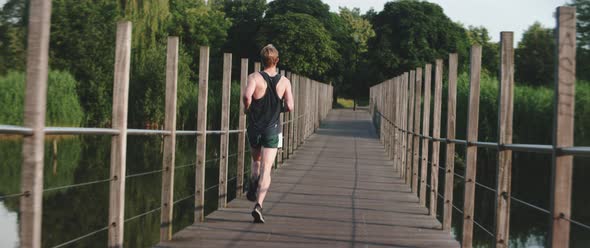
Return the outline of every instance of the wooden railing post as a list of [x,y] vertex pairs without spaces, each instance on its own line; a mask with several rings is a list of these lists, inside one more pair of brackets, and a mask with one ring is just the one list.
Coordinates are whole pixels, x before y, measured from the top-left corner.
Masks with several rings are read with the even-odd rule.
[[478,141],[478,122],[479,110],[480,88],[481,59],[482,51],[481,46],[475,45],[471,47],[470,76],[470,87],[468,111],[467,140],[465,179],[464,211],[463,232],[463,247],[468,248],[472,247],[474,211],[475,187],[477,160],[477,146],[473,143]]
[[236,193],[237,197],[241,197],[243,195],[244,175],[245,156],[246,140],[246,135],[245,131],[246,127],[246,120],[245,107],[243,102],[241,98],[246,89],[248,77],[248,59],[244,57],[241,61],[240,86],[239,110],[238,111],[239,120],[238,129],[241,131],[238,135],[238,143],[237,166],[237,182]]
[[292,144],[293,146],[293,153],[298,147],[298,139],[299,121],[299,117],[301,110],[300,111],[299,94],[299,78],[300,78],[298,74],[292,74],[292,90],[294,97],[294,103],[295,109],[293,113],[293,130],[292,135],[293,140]]
[[555,83],[554,117],[553,144],[554,148],[553,152],[552,175],[551,214],[551,232],[549,242],[549,247],[566,247],[569,245],[571,208],[571,198],[573,163],[573,155],[560,155],[556,149],[573,146],[574,140],[575,87],[576,57],[576,9],[572,7],[559,7],[556,12],[557,26],[556,38],[557,50],[556,78]]
[[421,108],[421,102],[422,92],[421,94],[422,86],[422,68],[417,68],[416,71],[415,103],[414,124],[414,139],[413,146],[414,144],[413,152],[414,154],[412,168],[412,182],[411,189],[413,193],[418,193],[418,169],[420,164],[419,153],[420,138],[417,134],[421,133],[420,132]]
[[313,122],[314,124],[314,115],[315,111],[314,96],[314,91],[315,81],[311,79],[309,79],[308,91],[308,98],[307,100],[309,105],[308,124],[308,130],[306,138],[310,137],[313,132],[314,127]]
[[440,138],[441,118],[442,88],[443,61],[440,59],[436,60],[435,77],[434,98],[433,121],[433,138],[434,138],[432,146],[431,173],[431,183],[430,206],[430,215],[436,217],[437,210],[438,196],[438,182],[439,168],[440,156],[439,158],[440,150],[440,141],[436,139]]
[[[410,81],[408,82],[409,86],[408,110],[409,114],[408,119],[407,130],[412,131],[413,129],[414,116],[415,108],[414,109],[415,103],[415,91],[416,71],[411,69],[410,74]],[[412,152],[413,144],[412,134],[407,132],[407,156],[406,154],[407,160],[406,166],[407,167],[403,168],[404,172],[403,176],[405,177],[405,183],[410,185],[411,175],[411,167],[413,160]]]
[[[403,122],[403,101],[402,101],[400,105],[399,122],[400,125],[395,125],[395,123],[399,121],[393,117],[393,113],[390,119],[394,121],[390,126],[392,130],[392,133],[398,132],[398,135],[402,133],[396,127],[396,126],[400,127]],[[395,140],[395,139],[391,141],[392,143],[394,153],[392,157],[393,160],[397,154],[399,154],[400,162],[401,163],[396,164],[395,168],[394,169],[399,172],[399,168],[403,167],[402,156],[401,157],[402,146],[400,145],[404,144],[402,143],[401,142],[399,147],[396,147]],[[388,97],[387,95],[387,100],[389,101],[393,100],[393,92],[395,89],[392,85],[391,89],[391,93]],[[403,77],[400,77],[399,80],[400,85],[400,89],[403,89]],[[394,79],[389,81],[390,85],[396,84],[395,83]],[[403,97],[404,95],[402,91],[400,91],[400,95]],[[390,106],[394,104],[389,104]]]
[[[294,147],[294,141],[293,143],[294,137],[294,119],[296,115],[293,110],[292,111],[288,113],[289,118],[287,119],[291,122],[288,123],[288,142],[287,156],[289,159],[292,153],[293,155]],[[291,91],[293,91],[294,85],[294,74],[290,72],[288,74],[288,78],[290,79],[291,83]]]
[[320,110],[321,108],[320,95],[321,97],[320,92],[321,92],[320,87],[321,86],[319,82],[316,82],[315,85],[315,91],[314,89],[315,94],[316,114],[315,113],[314,133],[320,127],[321,117],[321,112]]
[[308,124],[307,122],[308,127],[307,131],[306,140],[313,133],[313,129],[314,113],[315,113],[314,108],[314,100],[313,102],[314,96],[314,81],[310,79],[308,80],[309,82],[307,92],[308,99],[307,100],[309,108],[308,119]]
[[195,222],[201,222],[205,220],[204,209],[204,204],[206,164],[207,117],[208,91],[209,65],[209,47],[202,46],[200,48],[199,71],[198,109],[197,124],[197,130],[199,134],[197,137],[197,145],[196,150],[197,160],[195,174],[195,215],[194,213]]
[[387,136],[389,135],[388,128],[388,122],[386,121],[388,113],[387,102],[387,97],[389,93],[389,90],[388,85],[386,80],[381,86],[382,90],[380,97],[379,110],[381,114],[381,133],[380,135],[381,141],[385,148],[388,156],[391,156],[391,152],[388,151],[388,146],[389,148],[388,141],[389,137]]
[[[395,129],[394,125],[387,120],[393,121],[395,124],[395,120],[396,108],[397,106],[393,100],[394,99],[393,95],[396,93],[394,80],[387,80],[384,82],[385,92],[384,90],[385,95],[384,100],[385,100],[384,109],[383,113],[385,117],[383,137],[385,150],[389,158],[393,159],[395,156],[395,137]],[[394,167],[395,169],[395,162]]]
[[320,125],[321,116],[320,113],[320,105],[321,107],[320,100],[320,83],[316,81],[315,86],[315,91],[314,89],[315,95],[315,100],[316,108],[314,132],[314,134],[319,127]]
[[302,126],[300,144],[304,144],[307,133],[308,126],[307,123],[309,109],[309,104],[307,100],[308,96],[307,97],[308,92],[307,91],[309,83],[308,77],[304,77],[302,81],[303,84],[301,89],[302,95],[301,102],[303,107],[302,108],[303,111],[302,114],[303,115],[301,120]]
[[231,83],[232,61],[232,53],[224,53],[223,64],[222,93],[221,104],[222,102],[221,111],[221,129],[222,133],[220,136],[220,150],[219,173],[218,204],[218,208],[225,208],[227,204],[227,190],[228,168],[229,133],[230,111]]
[[402,158],[402,161],[399,168],[400,174],[407,165],[407,144],[408,144],[407,140],[407,136],[405,132],[407,130],[408,108],[409,104],[408,103],[408,90],[409,76],[409,72],[404,72],[402,79],[402,91],[401,89],[402,97],[402,102],[401,107],[402,107],[400,128],[403,130],[400,132],[402,144],[401,147],[400,154]]
[[[280,138],[282,144],[281,145],[277,150],[276,162],[274,166],[276,168],[278,168],[279,164],[282,164],[284,160],[285,137],[285,127],[284,123],[286,120],[285,116],[286,117],[285,113],[281,112],[279,115],[279,124],[281,129]],[[284,70],[283,70],[279,73],[283,76],[287,75],[286,74]]]
[[377,110],[379,113],[379,140],[381,143],[381,144],[385,145],[385,140],[383,139],[383,135],[385,127],[385,122],[384,124],[385,119],[383,115],[383,89],[383,83],[381,83],[380,85],[379,83],[378,98]]
[[[445,181],[444,206],[443,230],[450,232],[451,230],[453,203],[454,173],[455,143],[449,142],[446,145],[446,161],[445,165],[446,169]],[[458,55],[455,53],[449,55],[448,101],[447,112],[447,139],[455,139],[456,125],[456,103]]]
[[[395,95],[395,83],[393,79],[389,79],[382,83],[387,87],[386,93],[388,97],[386,97],[387,101],[385,108],[387,111],[386,115],[388,120],[395,122],[395,103],[393,95]],[[393,159],[395,156],[395,129],[394,124],[390,123],[386,121],[385,129],[388,130],[384,134],[383,138],[387,140],[386,141],[384,147],[388,158]],[[395,169],[395,162],[394,167]]]
[[[498,142],[500,147],[506,144],[512,144],[513,101],[514,77],[514,59],[513,36],[513,32],[501,32],[501,57],[499,97],[498,128]],[[496,203],[496,247],[508,247],[509,235],[511,184],[512,158],[512,151],[508,149],[499,149],[498,156]]]
[[308,81],[306,77],[302,77],[301,80],[300,96],[301,110],[302,108],[301,118],[300,123],[301,121],[300,140],[300,145],[303,145],[305,140],[305,136],[307,131],[307,122],[306,124],[307,118],[308,106],[306,93]]
[[394,114],[393,114],[392,118],[393,139],[391,138],[393,155],[391,159],[393,160],[393,167],[394,171],[401,167],[400,162],[401,164],[400,149],[400,143],[401,133],[399,129],[399,124],[401,121],[401,109],[400,105],[401,101],[400,99],[401,95],[400,90],[401,92],[402,87],[400,83],[400,77],[398,76],[390,80],[393,85],[393,89],[392,96],[390,97],[393,103]]
[[24,137],[22,148],[21,185],[21,191],[25,194],[20,200],[20,247],[41,247],[43,188],[44,142],[45,138],[44,129],[46,116],[48,65],[48,60],[51,10],[51,1],[43,0],[31,0],[28,21],[28,28],[26,80],[24,115],[24,126],[33,130],[33,135]]
[[399,91],[400,87],[398,83],[398,77],[395,77],[384,82],[384,86],[387,87],[385,99],[387,100],[387,104],[391,109],[391,116],[387,118],[393,123],[386,122],[387,124],[386,130],[390,131],[387,135],[389,144],[386,148],[390,159],[392,159],[394,163],[394,170],[399,166],[398,153],[397,151],[398,147],[398,133],[397,126],[399,119]]
[[422,159],[421,164],[420,189],[420,196],[419,198],[421,206],[426,206],[426,186],[427,176],[428,174],[429,140],[426,136],[429,136],[430,126],[430,104],[431,90],[432,64],[426,64],[424,74],[425,74],[424,95],[424,109],[423,116],[422,133],[424,137],[422,140],[422,146],[421,155]]
[[298,119],[299,117],[298,124],[298,146],[302,145],[303,144],[303,140],[305,129],[305,115],[307,110],[305,109],[307,108],[305,100],[306,99],[305,94],[306,82],[306,78],[302,76],[299,77],[298,96],[298,100],[300,112],[299,110],[298,115]]
[[164,136],[163,168],[162,173],[162,186],[161,213],[160,236],[160,241],[166,241],[172,238],[173,203],[174,201],[174,181],[175,159],[176,131],[176,116],[177,94],[178,62],[178,53],[179,37],[168,37],[166,73],[165,118],[164,129],[170,131],[170,135]]
[[386,99],[392,101],[393,109],[393,114],[390,119],[393,123],[389,124],[391,125],[393,139],[391,139],[391,146],[392,154],[391,158],[393,161],[393,168],[395,172],[402,166],[401,163],[402,159],[401,154],[401,131],[399,128],[401,124],[402,108],[402,92],[401,94],[402,86],[402,76],[398,76],[384,82],[390,83],[392,86],[392,91],[391,95],[385,96]]
[[125,21],[117,23],[116,48],[113,91],[112,124],[113,129],[119,130],[119,135],[112,137],[111,149],[110,172],[111,177],[110,188],[109,213],[109,228],[108,247],[123,247],[124,225],[125,199],[126,163],[127,119],[128,115],[128,101],[130,70],[131,44],[131,35],[132,33],[131,22]]
[[401,152],[403,149],[403,100],[404,102],[403,86],[404,74],[402,74],[397,77],[397,86],[396,91],[398,91],[398,110],[396,123],[397,137],[396,151],[395,152],[397,155],[397,159],[398,161],[396,165],[396,170],[399,170],[399,168],[403,167],[403,157]]

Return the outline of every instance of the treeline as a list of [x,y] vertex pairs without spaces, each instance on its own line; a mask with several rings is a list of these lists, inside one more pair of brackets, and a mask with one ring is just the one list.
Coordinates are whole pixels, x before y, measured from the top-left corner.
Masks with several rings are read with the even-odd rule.
[[[50,48],[50,68],[72,76],[75,81],[75,93],[83,112],[82,125],[93,126],[109,126],[111,117],[112,89],[116,21],[132,20],[133,27],[129,117],[130,127],[161,126],[164,114],[164,92],[166,37],[172,35],[179,36],[181,40],[179,68],[178,126],[194,127],[197,102],[198,60],[199,46],[206,45],[211,47],[211,88],[217,87],[221,78],[222,53],[231,52],[234,56],[234,78],[238,78],[238,58],[249,58],[251,62],[259,60],[258,51],[264,44],[273,43],[281,52],[280,68],[311,77],[320,81],[333,83],[336,89],[335,96],[367,98],[369,86],[457,51],[460,56],[460,70],[466,73],[469,48],[473,43],[483,46],[483,67],[487,75],[497,75],[500,50],[496,42],[492,42],[488,32],[484,27],[467,27],[450,19],[439,5],[423,1],[401,0],[387,2],[380,13],[373,10],[362,13],[357,9],[342,8],[334,10],[320,0],[208,0],[81,0],[53,0]],[[516,79],[518,83],[534,86],[548,86],[553,82],[554,48],[553,30],[535,23],[525,33],[516,50]],[[25,68],[28,0],[8,0],[0,12],[0,77],[6,77],[10,71],[23,72]],[[590,79],[590,23],[590,0],[575,0],[571,3],[578,7],[578,79]],[[5,123],[7,118],[2,114],[0,121]]]
[[[178,101],[179,111],[178,126],[193,127],[196,116],[199,47],[204,45],[211,46],[211,89],[216,88],[221,76],[221,55],[225,52],[234,53],[234,63],[240,58],[248,58],[252,61],[258,61],[259,48],[268,43],[274,43],[282,53],[280,67],[324,81],[337,81],[335,74],[341,80],[347,76],[340,72],[348,71],[352,66],[339,63],[345,60],[360,60],[360,53],[367,50],[367,41],[373,34],[368,21],[362,18],[358,10],[343,9],[340,13],[331,13],[328,6],[318,0],[298,1],[275,1],[268,4],[265,0],[230,1],[176,0],[126,0],[122,1],[102,0],[53,0],[50,42],[50,68],[71,74],[75,80],[75,91],[84,113],[83,126],[110,126],[111,115],[115,30],[117,20],[131,20],[133,25],[129,118],[129,126],[160,126],[164,115],[164,90],[166,37],[172,35],[181,37]],[[3,6],[0,17],[0,76],[5,76],[11,71],[24,72],[25,66],[28,0],[10,0]],[[234,66],[234,79],[237,75],[238,66]],[[0,116],[0,121],[5,123],[7,118]]]

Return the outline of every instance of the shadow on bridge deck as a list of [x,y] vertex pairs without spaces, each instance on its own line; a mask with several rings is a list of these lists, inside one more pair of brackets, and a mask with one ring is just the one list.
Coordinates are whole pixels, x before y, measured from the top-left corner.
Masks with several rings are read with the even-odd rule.
[[369,114],[363,111],[333,110],[320,130],[307,141],[304,146],[273,175],[271,189],[264,206],[265,224],[253,224],[250,212],[253,204],[243,199],[237,199],[230,203],[228,208],[218,210],[208,216],[206,222],[193,225],[177,233],[171,241],[162,243],[155,247],[390,247],[459,247],[459,243],[453,239],[449,233],[442,231],[440,223],[428,214],[428,209],[420,206],[416,197],[402,179],[398,178],[393,170],[392,161],[388,160],[371,124]]

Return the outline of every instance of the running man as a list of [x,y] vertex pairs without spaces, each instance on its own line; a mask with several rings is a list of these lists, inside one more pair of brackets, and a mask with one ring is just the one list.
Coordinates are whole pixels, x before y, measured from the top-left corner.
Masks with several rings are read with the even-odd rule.
[[251,149],[252,162],[251,165],[251,176],[250,185],[247,194],[247,199],[256,203],[252,212],[255,223],[264,223],[264,219],[262,215],[262,206],[271,182],[271,169],[277,153],[277,149],[282,147],[281,123],[279,118],[282,111],[288,112],[293,110],[294,104],[290,80],[277,73],[277,65],[279,61],[279,52],[273,45],[269,44],[261,50],[261,58],[264,66],[264,70],[259,72],[255,72],[249,75],[246,89],[243,96],[243,100],[248,120],[247,134]]

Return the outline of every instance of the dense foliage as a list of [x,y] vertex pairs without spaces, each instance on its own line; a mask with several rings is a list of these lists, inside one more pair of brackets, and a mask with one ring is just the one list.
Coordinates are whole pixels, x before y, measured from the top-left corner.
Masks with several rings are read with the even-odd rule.
[[537,22],[524,32],[522,40],[519,44],[515,52],[515,78],[518,82],[522,82],[529,85],[546,85],[552,85],[554,76],[555,44],[555,40],[552,29],[544,28],[541,24]]
[[441,7],[433,3],[407,0],[389,2],[385,4],[384,10],[372,18],[372,23],[377,35],[370,43],[370,58],[377,80],[382,80],[397,74],[414,69],[436,59],[445,57],[451,52],[458,52],[465,57],[468,46],[465,37],[465,30],[459,25],[450,20],[444,13]]
[[[75,89],[77,82],[69,73],[60,71],[50,71],[48,77],[47,108],[46,125],[53,126],[58,126],[62,125],[69,126],[79,126],[83,121],[84,116],[81,105],[76,93]],[[19,125],[23,125],[23,112],[25,88],[25,76],[23,72],[10,71],[7,74],[0,76],[0,107],[0,120],[2,124]]]
[[[196,115],[199,47],[204,45],[211,47],[210,79],[216,82],[221,79],[222,52],[233,53],[233,79],[239,74],[239,58],[249,58],[250,62],[259,61],[258,49],[269,43],[275,44],[281,53],[279,68],[309,76],[316,80],[333,83],[336,97],[355,98],[367,98],[369,86],[440,58],[445,58],[449,52],[459,52],[460,72],[468,72],[469,48],[474,43],[483,47],[483,67],[486,74],[495,77],[498,71],[499,44],[491,39],[486,27],[465,26],[450,19],[439,5],[425,1],[397,0],[386,3],[383,10],[361,13],[359,9],[332,9],[321,0],[209,0],[120,0],[53,0],[50,48],[50,68],[71,74],[75,80],[75,91],[83,110],[82,126],[110,126],[116,22],[123,20],[133,21],[132,55],[130,91],[129,122],[132,127],[161,127],[164,115],[164,89],[167,36],[179,36],[181,41],[179,66],[178,125],[186,128],[194,126]],[[525,32],[516,49],[516,82],[534,86],[548,86],[553,82],[554,39],[552,30],[535,23]],[[10,71],[24,71],[25,64],[28,0],[8,0],[0,12],[0,74],[5,76]],[[578,79],[590,80],[590,0],[573,0],[571,4],[578,8]]]
[[329,34],[320,22],[308,15],[299,13],[292,13],[290,12],[283,15],[278,15],[265,21],[262,25],[258,34],[258,43],[261,47],[272,42],[279,50],[281,54],[281,64],[294,72],[312,76],[316,78],[324,74],[330,69],[331,65],[338,61],[339,56],[334,48],[334,43]]

